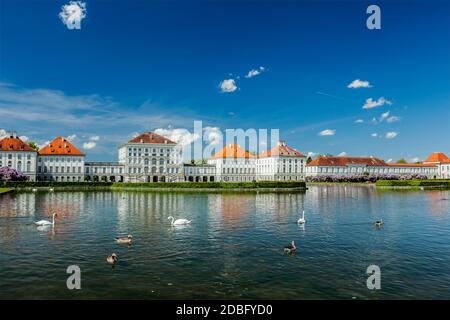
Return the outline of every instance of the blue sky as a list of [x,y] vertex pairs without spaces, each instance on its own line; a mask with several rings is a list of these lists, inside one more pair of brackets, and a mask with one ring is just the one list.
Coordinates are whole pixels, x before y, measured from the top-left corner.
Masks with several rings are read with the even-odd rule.
[[[449,124],[450,114],[450,1],[389,1],[385,2],[351,1],[113,1],[86,0],[86,15],[79,30],[69,30],[58,16],[62,6],[70,1],[46,1],[0,0],[0,130],[13,130],[42,144],[58,135],[72,136],[75,144],[86,151],[88,160],[116,160],[118,144],[129,140],[134,133],[162,129],[170,130],[182,128],[193,131],[193,120],[203,120],[203,127],[232,128],[279,128],[281,137],[302,152],[377,156],[384,159],[422,159],[435,150],[450,153]],[[366,8],[373,3],[380,5],[382,30],[366,29]],[[232,78],[238,88],[232,92],[221,92],[220,83]],[[386,104],[369,109],[362,108],[369,97],[376,101],[384,97]],[[346,88],[355,79],[369,81],[370,88]],[[247,72],[264,68],[259,75],[246,79]],[[359,118],[365,123],[355,123]],[[319,132],[333,134],[323,136]]]

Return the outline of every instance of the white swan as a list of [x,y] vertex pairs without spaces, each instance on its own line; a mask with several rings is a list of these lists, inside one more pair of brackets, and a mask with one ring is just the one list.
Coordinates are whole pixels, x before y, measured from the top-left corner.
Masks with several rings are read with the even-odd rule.
[[37,189],[35,188],[32,189],[33,192],[37,192]]
[[55,216],[57,216],[57,213],[53,213],[52,218],[52,222],[51,222],[47,220],[43,220],[37,221],[34,223],[38,226],[47,226],[52,225],[52,227],[55,223]]
[[54,192],[54,188],[50,188],[49,190],[50,192]]
[[191,220],[183,219],[179,219],[175,220],[173,216],[169,216],[168,219],[171,220],[171,225],[173,226],[186,225],[191,223]]
[[303,209],[302,216],[302,217],[298,219],[297,223],[300,224],[305,224],[306,220],[305,219],[305,212]]

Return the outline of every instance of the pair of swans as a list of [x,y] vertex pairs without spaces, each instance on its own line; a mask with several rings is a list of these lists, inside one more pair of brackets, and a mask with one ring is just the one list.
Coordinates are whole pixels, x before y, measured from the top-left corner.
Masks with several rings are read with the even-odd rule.
[[191,223],[191,220],[183,219],[177,219],[175,220],[173,216],[169,216],[168,219],[169,220],[171,220],[171,226],[179,226],[186,225]]

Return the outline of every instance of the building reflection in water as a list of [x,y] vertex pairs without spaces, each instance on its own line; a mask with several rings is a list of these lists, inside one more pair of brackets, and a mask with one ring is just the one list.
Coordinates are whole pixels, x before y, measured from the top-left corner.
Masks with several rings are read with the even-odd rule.
[[424,191],[427,199],[429,203],[430,211],[434,217],[439,218],[447,217],[450,212],[450,191],[446,190],[439,191],[437,190],[433,190],[431,191]]

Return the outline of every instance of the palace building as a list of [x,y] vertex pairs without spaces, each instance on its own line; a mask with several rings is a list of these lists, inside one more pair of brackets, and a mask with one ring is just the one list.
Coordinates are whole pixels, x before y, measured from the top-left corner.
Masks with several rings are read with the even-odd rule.
[[37,170],[37,179],[44,181],[56,181],[65,182],[84,181],[84,160],[85,154],[75,147],[69,140],[61,136],[56,138],[47,145],[40,149],[38,153]]
[[201,182],[222,181],[226,182],[277,181],[290,181],[303,180],[307,177],[333,175],[356,175],[360,174],[387,175],[424,175],[431,179],[442,178],[450,179],[450,158],[442,152],[432,153],[423,163],[409,164],[393,164],[374,157],[320,156],[308,163],[305,155],[281,141],[271,149],[255,155],[236,144],[229,144],[207,159],[207,163],[195,164],[194,162],[182,164],[182,147],[174,141],[153,132],[143,133],[118,147],[118,162],[85,162],[85,154],[64,137],[58,137],[38,151],[31,147],[17,136],[16,132],[11,132],[0,140],[0,167],[8,166],[22,172],[31,180],[69,182],[78,181],[139,182]]
[[5,167],[7,166],[15,169],[21,172],[28,177],[29,180],[34,181],[36,180],[36,174],[37,152],[36,150],[32,148],[18,137],[15,131],[7,133],[7,136],[0,140],[0,167]]
[[436,165],[427,163],[419,164],[391,164],[377,158],[371,157],[324,156],[320,156],[306,165],[306,176],[336,175],[379,174],[385,174],[406,175],[410,174],[425,175],[430,178],[436,178],[438,175],[438,168]]

